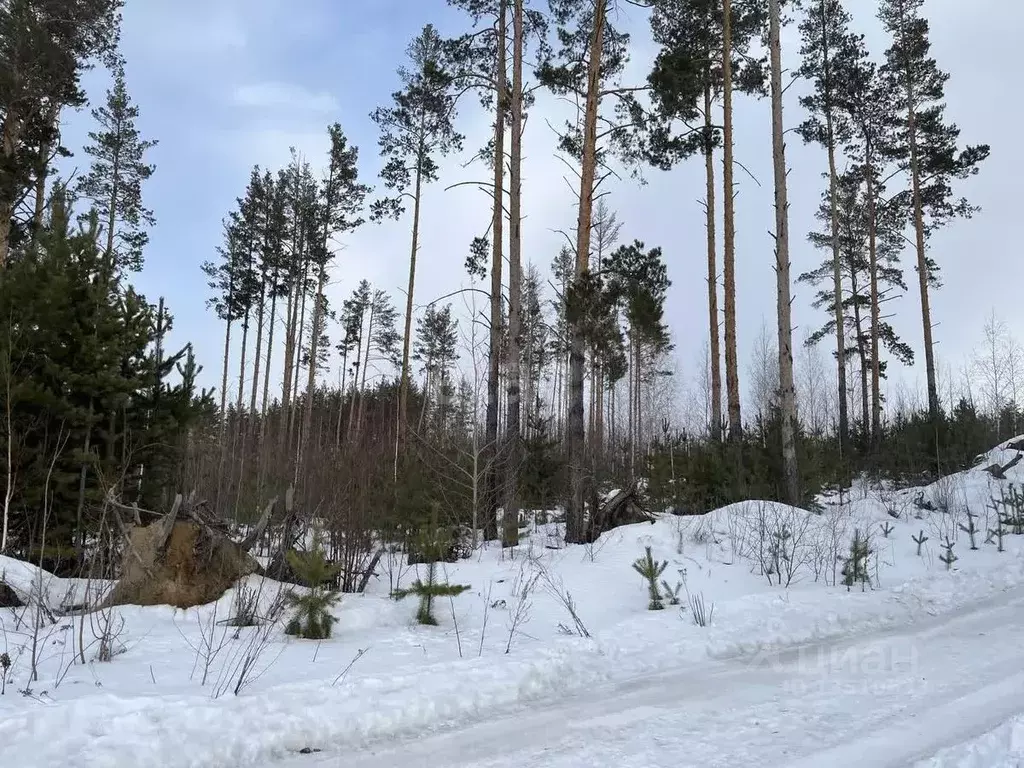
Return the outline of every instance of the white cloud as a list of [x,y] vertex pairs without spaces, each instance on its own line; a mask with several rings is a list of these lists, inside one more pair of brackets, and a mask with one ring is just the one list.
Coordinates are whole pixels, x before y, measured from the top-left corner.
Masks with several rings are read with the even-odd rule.
[[324,91],[316,92],[308,90],[298,85],[280,82],[268,81],[267,82],[246,84],[235,89],[232,99],[236,105],[255,108],[297,110],[321,113],[337,112],[340,104],[333,95]]

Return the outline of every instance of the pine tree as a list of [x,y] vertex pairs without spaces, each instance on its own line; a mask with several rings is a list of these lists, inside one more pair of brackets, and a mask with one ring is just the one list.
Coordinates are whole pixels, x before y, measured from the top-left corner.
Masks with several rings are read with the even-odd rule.
[[380,199],[372,204],[372,217],[378,220],[385,217],[398,218],[405,210],[403,197],[410,194],[413,202],[413,216],[402,358],[398,422],[399,440],[403,440],[407,426],[410,377],[409,367],[417,252],[419,247],[419,234],[423,185],[437,180],[439,169],[435,159],[461,149],[463,137],[453,127],[455,95],[452,91],[452,75],[447,68],[445,45],[435,28],[428,24],[410,46],[407,53],[411,67],[398,69],[403,89],[392,94],[393,106],[377,108],[370,116],[381,131],[379,142],[382,156],[388,160],[381,174],[385,187],[397,193],[397,197]]
[[[836,310],[833,283],[833,209],[838,227],[843,289],[839,311],[846,356],[856,355],[860,361],[862,414],[864,433],[873,433],[873,398],[880,397],[868,379],[875,366],[874,354],[883,349],[905,365],[912,364],[914,356],[912,348],[901,340],[892,324],[881,318],[877,327],[871,317],[877,291],[879,302],[896,299],[895,291],[907,291],[899,259],[904,243],[902,233],[904,218],[895,216],[891,207],[888,215],[873,223],[862,171],[855,169],[839,176],[836,187],[837,201],[834,207],[830,198],[830,190],[826,189],[816,218],[823,223],[823,230],[809,233],[808,239],[816,247],[829,253],[830,257],[818,268],[800,275],[799,281],[814,285],[827,285],[814,296],[813,307],[826,309],[829,319],[808,337],[807,342],[811,346],[836,333]],[[881,378],[888,368],[885,360],[880,360],[877,367]],[[871,267],[872,231],[874,235],[875,268]]]
[[16,206],[45,170],[41,149],[55,139],[60,108],[78,107],[86,103],[86,96],[80,85],[80,77],[98,58],[111,59],[117,46],[123,0],[80,0],[74,3],[41,3],[36,0],[10,0],[0,5],[0,105],[0,270],[6,266],[12,245],[17,243]]
[[781,31],[782,21],[781,0],[769,0],[769,33],[770,71],[776,230],[774,235],[776,255],[777,323],[780,411],[785,500],[794,507],[801,502],[800,481],[796,442],[799,429],[793,368],[791,291],[789,244],[789,208],[783,113],[783,92],[781,50]]
[[305,639],[320,640],[330,638],[336,618],[329,612],[341,600],[341,593],[327,586],[340,574],[340,566],[327,561],[323,548],[319,541],[315,541],[309,551],[301,552],[292,549],[287,552],[288,564],[301,582],[307,585],[309,591],[302,593],[292,592],[288,593],[288,601],[295,609],[295,614],[286,627],[286,634],[295,635]]
[[813,82],[813,92],[801,98],[801,103],[808,112],[808,117],[798,130],[805,141],[821,144],[827,152],[829,189],[828,196],[831,206],[832,291],[838,386],[839,436],[840,453],[844,457],[849,451],[850,420],[848,414],[846,347],[845,330],[842,313],[844,303],[840,236],[837,150],[850,141],[854,129],[849,114],[841,108],[844,87],[848,85],[867,55],[861,36],[850,31],[851,16],[840,0],[812,0],[800,25],[803,62],[798,74]]
[[921,14],[923,0],[881,0],[879,17],[892,40],[881,72],[897,101],[898,126],[896,142],[888,150],[910,176],[910,188],[899,196],[899,202],[911,215],[914,229],[923,329],[929,412],[933,424],[937,425],[941,411],[936,372],[929,291],[932,277],[937,267],[927,256],[928,236],[955,217],[968,217],[978,210],[965,199],[954,197],[952,182],[976,174],[980,163],[990,154],[988,145],[969,146],[962,150],[958,148],[959,128],[945,119],[944,88],[949,77],[930,55],[929,23]]
[[664,304],[670,284],[660,248],[647,249],[642,241],[635,241],[627,246],[621,246],[604,259],[603,268],[609,275],[611,300],[619,304],[627,323],[628,350],[627,362],[630,379],[629,436],[629,475],[632,480],[636,470],[637,454],[644,445],[642,430],[642,386],[645,364],[656,360],[660,354],[670,348],[668,330],[663,321]]
[[[763,11],[757,4],[733,6],[720,0],[654,0],[651,24],[654,41],[661,46],[648,80],[659,123],[653,130],[648,159],[664,169],[700,151],[705,159],[708,306],[710,352],[711,434],[717,440],[723,427],[720,365],[721,351],[718,294],[719,281],[716,239],[716,192],[714,166],[715,149],[725,143],[723,134],[728,127],[729,143],[727,162],[726,227],[733,227],[731,121],[732,91],[757,92],[763,90],[763,61],[749,52],[751,39],[761,30]],[[726,262],[732,292],[726,291],[727,304],[732,308],[725,316],[731,330],[727,376],[730,392],[739,390],[735,348],[734,309],[733,244],[731,231]],[[714,103],[728,90],[726,126],[715,125],[712,113]],[[730,398],[730,421],[739,423],[739,396]],[[692,127],[697,118],[702,118],[703,128]],[[726,68],[723,57],[728,49],[730,59]],[[676,133],[671,132],[674,122],[681,126]],[[728,9],[728,37],[724,25]],[[724,80],[728,71],[728,89]]]
[[105,231],[106,279],[114,279],[121,270],[138,271],[142,269],[142,253],[149,239],[145,228],[155,225],[153,213],[142,204],[142,184],[154,173],[155,167],[145,161],[146,153],[156,145],[156,141],[142,139],[136,126],[140,110],[132,101],[126,87],[123,64],[118,63],[114,71],[114,86],[108,91],[106,103],[91,112],[100,129],[89,133],[91,144],[85,147],[85,152],[93,158],[93,164],[88,174],[81,179],[78,185],[79,194],[92,201],[101,218]]
[[313,405],[316,376],[327,348],[325,333],[327,310],[324,289],[327,278],[327,268],[332,256],[331,247],[334,239],[355,230],[365,222],[361,215],[366,197],[371,191],[370,187],[358,182],[358,148],[349,145],[338,122],[328,128],[330,144],[327,170],[320,187],[316,213],[320,230],[314,248],[313,263],[317,278],[310,337],[306,404],[303,431],[303,442],[308,443],[312,426]]
[[420,417],[419,430],[423,430],[427,412],[433,405],[437,413],[437,424],[440,431],[444,433],[447,416],[444,397],[445,389],[450,387],[451,370],[457,358],[458,322],[452,315],[450,303],[439,309],[434,305],[430,305],[418,322],[416,341],[413,348],[413,360],[423,363],[425,378],[423,390],[424,400]]
[[[560,138],[560,149],[579,162],[579,184],[572,292],[584,290],[590,260],[594,202],[600,185],[608,174],[598,175],[599,168],[606,168],[612,153],[631,159],[636,156],[635,134],[643,122],[642,111],[631,89],[622,87],[617,81],[628,59],[629,35],[616,29],[610,22],[609,13],[617,8],[617,0],[550,0],[552,15],[558,27],[559,47],[542,64],[538,72],[541,82],[558,95],[570,95],[583,105],[575,121],[567,122]],[[585,540],[584,501],[589,495],[585,451],[584,379],[585,373],[585,334],[581,324],[583,313],[569,317],[568,414],[566,433],[570,494],[567,509],[566,541],[579,544]],[[623,118],[604,130],[599,128],[602,108],[613,101],[617,114]]]

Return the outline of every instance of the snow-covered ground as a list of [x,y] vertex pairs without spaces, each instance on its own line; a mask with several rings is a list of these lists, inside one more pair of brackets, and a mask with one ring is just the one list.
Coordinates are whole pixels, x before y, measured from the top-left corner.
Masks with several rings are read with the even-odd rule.
[[[996,520],[990,504],[1011,481],[1024,484],[1024,464],[998,482],[979,467],[924,488],[890,492],[858,487],[847,499],[831,499],[821,515],[756,500],[693,518],[671,518],[615,530],[590,547],[562,547],[556,525],[536,525],[511,554],[492,544],[469,560],[445,566],[445,578],[473,588],[436,606],[440,627],[417,627],[414,602],[389,600],[391,586],[410,584],[417,572],[385,557],[366,594],[341,599],[333,638],[321,643],[288,638],[279,627],[235,630],[217,623],[231,614],[232,593],[213,606],[180,612],[166,607],[120,608],[113,621],[124,624],[112,662],[95,661],[94,621],[62,616],[39,632],[38,679],[31,680],[31,610],[0,610],[0,653],[11,657],[5,694],[0,697],[0,765],[64,766],[72,755],[83,766],[242,766],[297,760],[300,764],[333,765],[343,756],[423,734],[485,726],[514,715],[523,743],[545,743],[522,718],[561,699],[596,704],[637,694],[630,711],[615,708],[587,720],[578,740],[591,740],[597,732],[650,735],[647,751],[608,765],[660,765],[651,749],[664,743],[665,765],[709,765],[717,742],[723,755],[763,752],[765,766],[812,754],[799,745],[840,748],[854,734],[896,728],[895,715],[942,717],[928,706],[947,703],[962,732],[938,742],[919,741],[907,759],[931,759],[929,766],[1018,765],[1024,725],[1011,719],[1024,710],[1024,667],[1005,668],[1019,653],[1024,575],[1024,536],[1006,535],[1004,553],[985,541]],[[897,635],[912,638],[911,648],[934,650],[928,667],[905,669],[891,659],[880,680],[862,680],[859,672],[816,680],[818,706],[803,713],[779,685],[792,678],[783,661],[794,647],[876,649]],[[80,600],[86,585],[53,578],[21,563],[0,558],[0,575],[23,594],[44,591],[51,606]],[[681,605],[648,612],[646,586],[630,566],[650,546],[655,559],[669,561],[663,579],[680,590]],[[836,585],[855,528],[871,536],[870,587]],[[656,723],[678,716],[701,727],[691,739],[708,747],[674,754]],[[985,701],[985,718],[965,718],[953,704],[970,693]],[[687,594],[715,605],[708,627],[694,623]],[[281,585],[252,577],[247,583],[269,601]],[[1016,453],[999,447],[978,465],[1009,461]],[[970,550],[967,509],[976,515],[977,551]],[[940,558],[948,536],[957,558],[950,570]],[[548,762],[535,754],[533,765],[589,765],[581,751],[576,762]],[[898,702],[917,690],[918,708],[900,709]],[[77,663],[79,635],[85,640],[87,664]],[[808,727],[807,738],[789,733],[787,723]],[[941,641],[956,623],[955,643]],[[987,680],[1010,689],[983,690]],[[912,538],[925,535],[920,554]],[[931,757],[929,747],[952,749]],[[303,748],[323,752],[295,757]],[[749,719],[728,720],[734,710]]]

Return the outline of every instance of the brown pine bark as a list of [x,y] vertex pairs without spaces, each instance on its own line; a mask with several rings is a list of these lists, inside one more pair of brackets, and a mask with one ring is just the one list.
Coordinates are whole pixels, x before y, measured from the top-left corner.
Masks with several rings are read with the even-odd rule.
[[714,158],[712,138],[712,96],[710,84],[705,87],[704,100],[705,130],[708,135],[705,149],[707,257],[708,273],[708,299],[710,354],[711,412],[711,433],[714,440],[720,440],[722,433],[722,403],[721,360],[718,295],[718,277],[715,218],[716,212]]
[[934,355],[933,329],[931,318],[929,287],[929,270],[927,262],[918,142],[917,137],[917,119],[915,97],[911,79],[908,72],[908,135],[909,141],[915,238],[923,330],[929,413],[933,426],[937,430],[940,416],[940,404]]
[[[589,268],[589,259],[597,159],[597,128],[603,43],[606,23],[607,0],[596,0],[587,61],[587,78],[580,179],[579,205],[576,238],[575,279],[579,280]],[[569,363],[569,407],[566,430],[570,493],[567,509],[566,539],[567,543],[584,543],[587,538],[584,503],[587,491],[587,470],[585,452],[584,389],[585,349],[583,329],[580,320],[569,323],[570,340]]]
[[485,455],[488,461],[485,478],[483,521],[484,541],[497,539],[497,510],[501,482],[498,464],[498,434],[500,383],[500,361],[502,334],[502,282],[504,235],[504,210],[505,118],[506,112],[505,93],[507,80],[506,57],[507,19],[506,4],[502,1],[498,6],[496,25],[495,98],[493,200],[492,213],[492,257],[491,264],[487,399],[485,421]]
[[519,509],[518,476],[522,459],[521,408],[521,363],[520,338],[522,330],[522,241],[521,220],[522,180],[521,176],[522,156],[522,138],[524,127],[523,101],[524,13],[524,0],[514,0],[513,9],[512,84],[510,103],[510,126],[511,140],[509,169],[510,185],[509,210],[509,336],[507,370],[507,403],[506,432],[508,437],[505,497],[504,501],[505,523],[502,528],[503,546],[516,546],[519,542],[518,515]]
[[877,205],[873,166],[871,159],[872,148],[869,141],[864,150],[868,161],[866,169],[866,193],[869,216],[869,260],[870,282],[870,304],[871,326],[870,333],[871,355],[871,380],[872,402],[871,425],[872,445],[877,447],[882,435],[881,420],[880,367],[880,341],[879,337],[880,317],[880,301],[878,279],[877,240]]
[[769,43],[771,67],[771,83],[773,158],[775,189],[777,300],[779,379],[782,423],[781,427],[783,467],[786,499],[792,505],[800,504],[800,483],[796,449],[797,413],[793,367],[787,178],[782,99],[783,93],[780,31],[780,0],[769,0]]
[[723,255],[724,281],[725,365],[729,423],[728,428],[730,439],[739,440],[743,431],[738,366],[735,267],[735,224],[734,201],[733,110],[731,0],[723,0],[723,179],[724,251]]

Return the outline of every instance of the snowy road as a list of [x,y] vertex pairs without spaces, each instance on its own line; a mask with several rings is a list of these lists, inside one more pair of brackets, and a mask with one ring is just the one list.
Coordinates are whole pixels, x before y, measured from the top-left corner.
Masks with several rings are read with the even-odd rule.
[[328,768],[382,768],[399,765],[438,765],[467,768],[537,767],[556,768],[646,768],[696,766],[884,767],[912,765],[941,749],[980,735],[1024,711],[1024,591],[1018,589],[960,612],[907,628],[756,657],[719,662],[590,691],[580,696],[482,722],[360,752],[323,753],[294,758],[278,766]]

